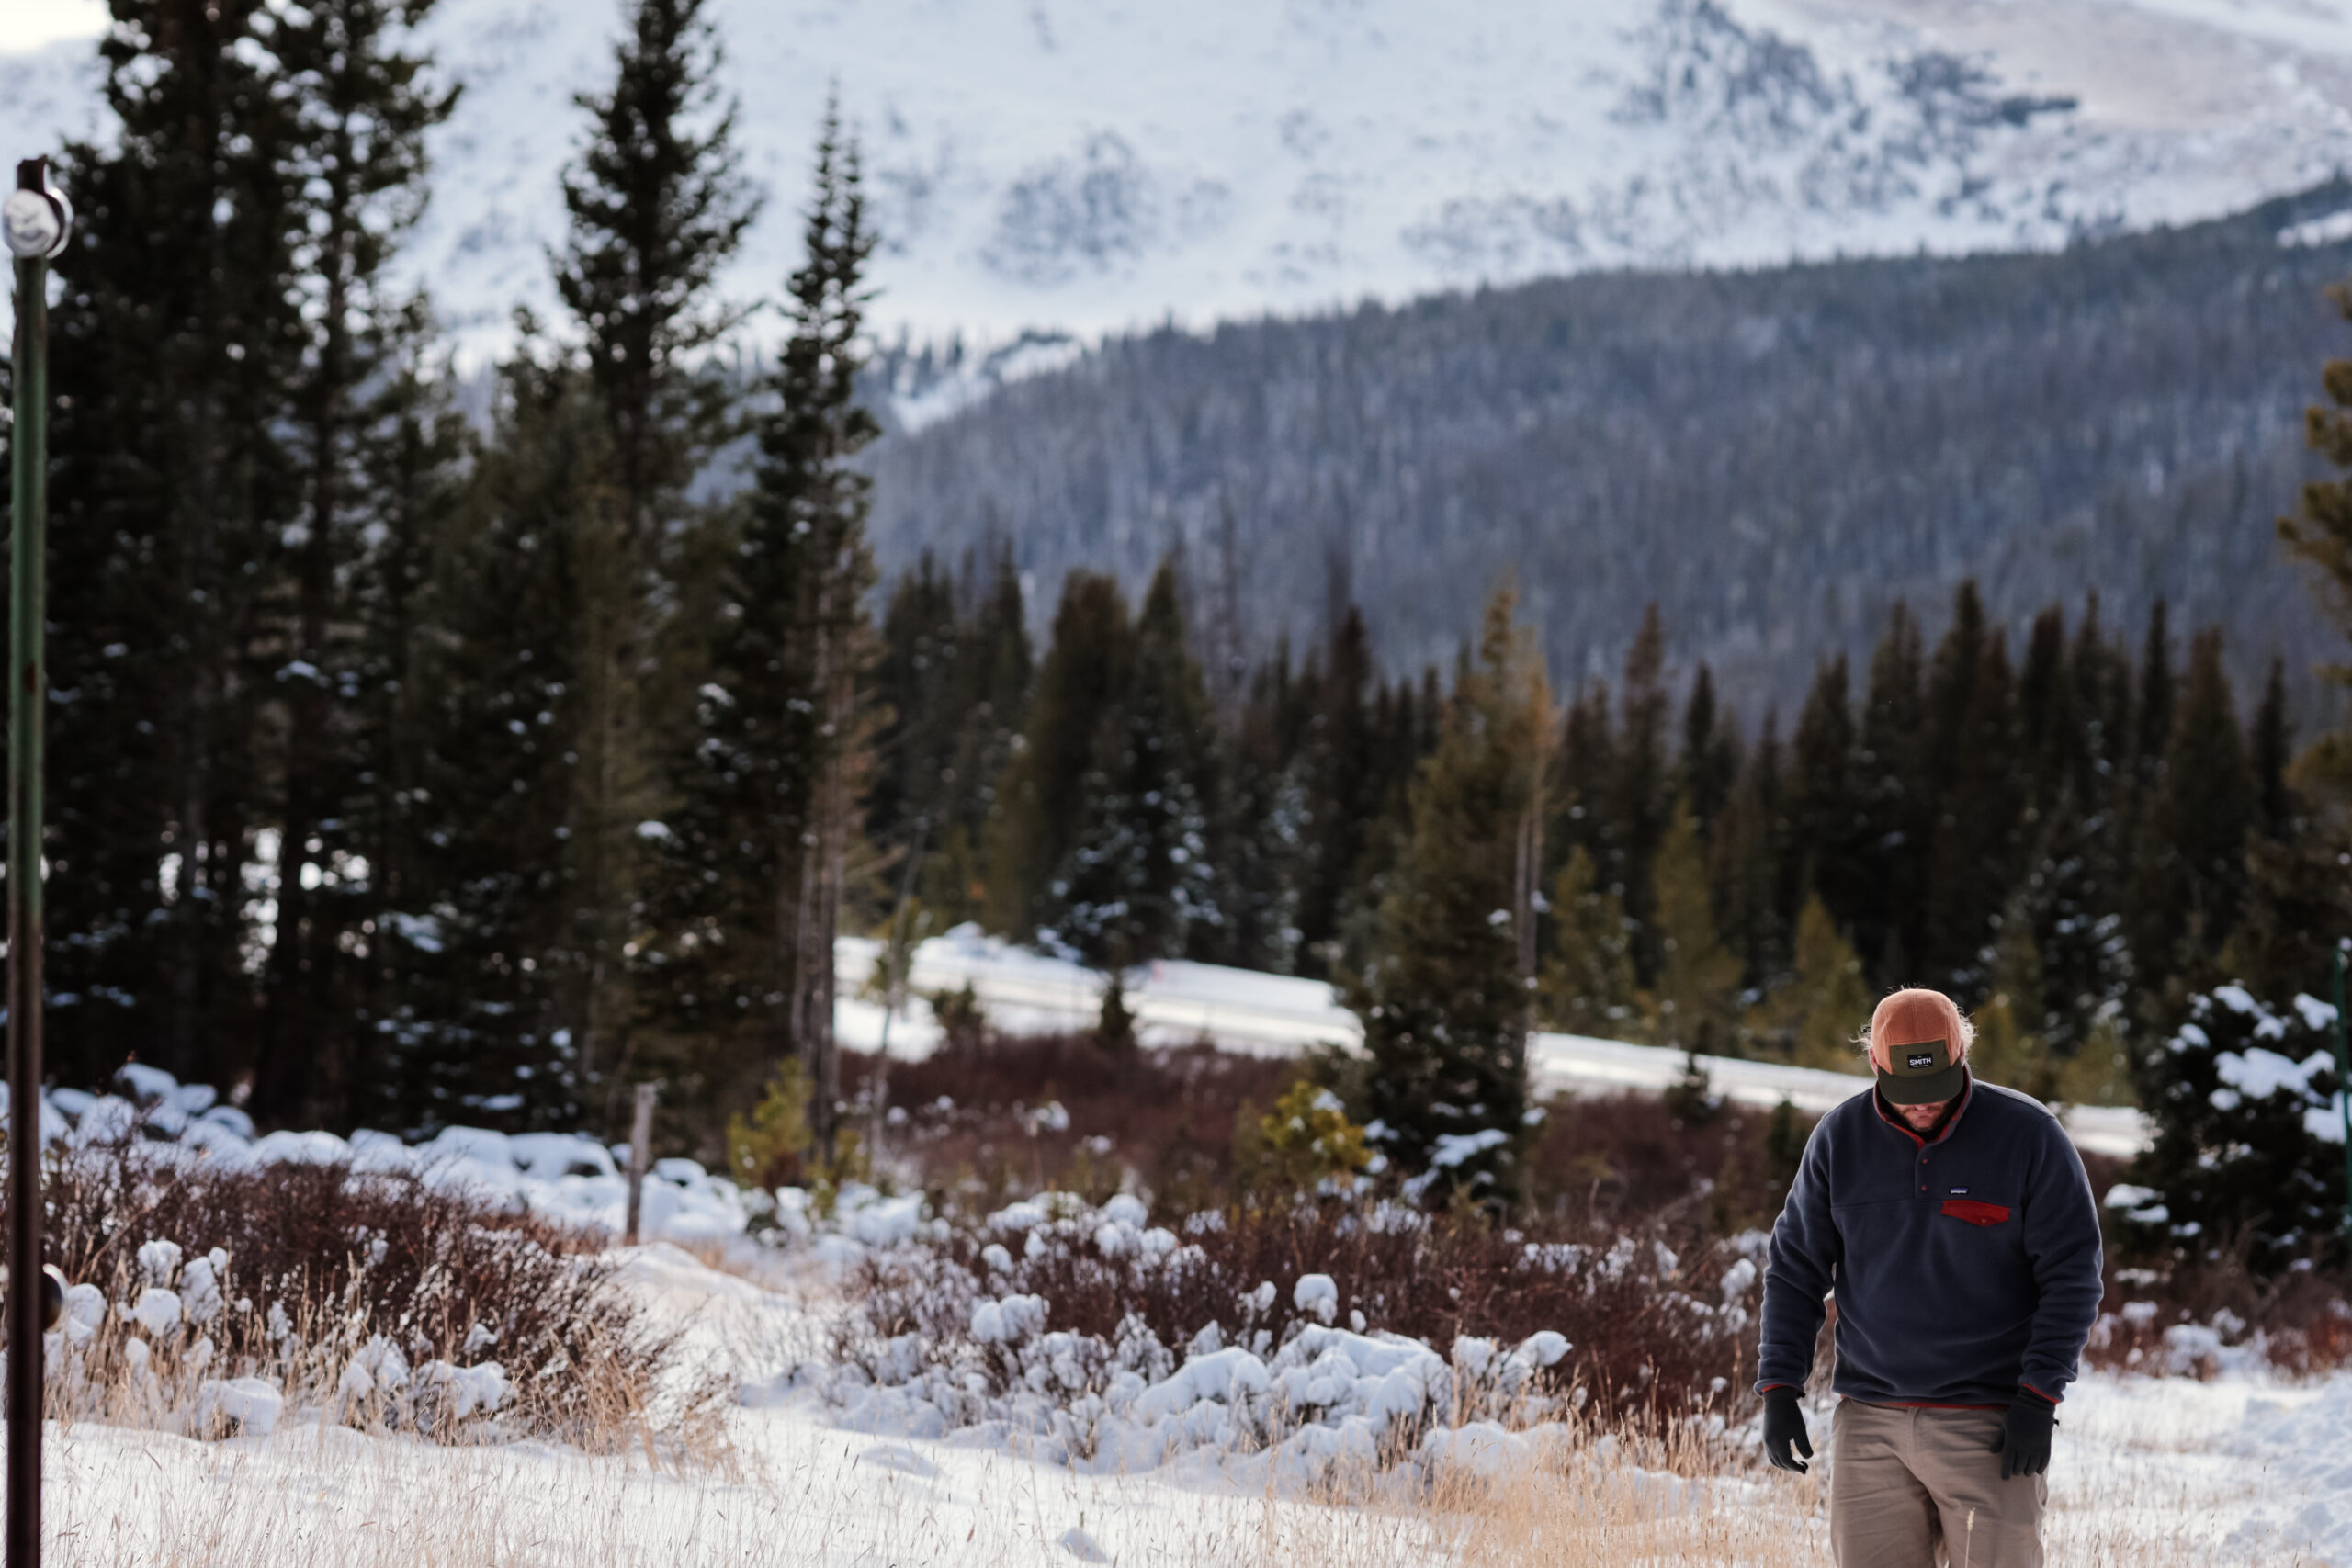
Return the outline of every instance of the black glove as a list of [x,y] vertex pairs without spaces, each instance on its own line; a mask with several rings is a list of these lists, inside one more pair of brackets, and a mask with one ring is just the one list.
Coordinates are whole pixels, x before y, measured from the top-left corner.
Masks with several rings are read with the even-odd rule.
[[[1798,1391],[1788,1387],[1776,1387],[1764,1393],[1763,1444],[1768,1460],[1774,1467],[1796,1473],[1806,1473],[1809,1467],[1792,1454],[1792,1446],[1807,1460],[1815,1454],[1799,1404]],[[2047,1441],[2042,1448],[2046,1461]]]
[[2056,1407],[2051,1401],[2021,1388],[2015,1402],[2007,1408],[2003,1432],[1996,1438],[1992,1450],[2003,1455],[2001,1471],[2004,1481],[2019,1475],[2040,1475],[2046,1472],[2052,1456],[2053,1430],[2056,1423]]

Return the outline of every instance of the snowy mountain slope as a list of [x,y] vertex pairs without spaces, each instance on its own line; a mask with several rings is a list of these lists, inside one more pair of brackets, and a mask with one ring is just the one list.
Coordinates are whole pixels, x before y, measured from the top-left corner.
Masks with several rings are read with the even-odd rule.
[[[789,262],[806,156],[828,83],[836,80],[865,140],[888,250],[878,268],[883,328],[1004,341],[1030,325],[1092,332],[1172,316],[1196,321],[1598,266],[1759,264],[1795,256],[2049,245],[2083,231],[2208,217],[2352,164],[2352,0],[1594,0],[1461,8],[1420,0],[1207,0],[1180,7],[1096,0],[718,0],[751,168],[775,197],[727,286],[743,296],[772,291]],[[609,0],[442,0],[429,39],[467,96],[435,145],[439,176],[411,263],[476,346],[497,343],[513,303],[548,304],[543,254],[560,223],[554,179],[580,125],[570,96],[600,77],[618,7]],[[19,133],[88,127],[95,112],[86,44],[0,56],[0,100]]]

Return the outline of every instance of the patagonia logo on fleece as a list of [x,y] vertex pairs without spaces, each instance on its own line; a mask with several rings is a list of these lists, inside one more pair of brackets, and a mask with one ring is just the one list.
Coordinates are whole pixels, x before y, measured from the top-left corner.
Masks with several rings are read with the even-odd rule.
[[1970,1189],[1964,1186],[1950,1188],[1950,1195],[1960,1196],[1965,1195],[1969,1192]]

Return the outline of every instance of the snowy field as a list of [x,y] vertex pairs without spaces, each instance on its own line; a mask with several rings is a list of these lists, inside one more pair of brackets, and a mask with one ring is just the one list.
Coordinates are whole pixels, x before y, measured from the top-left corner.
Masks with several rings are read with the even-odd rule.
[[[271,1435],[209,1441],[83,1424],[51,1435],[47,1523],[50,1562],[374,1565],[419,1562],[865,1564],[1083,1562],[1386,1564],[1687,1562],[1790,1565],[1827,1561],[1819,1479],[1787,1480],[1754,1464],[1747,1434],[1736,1434],[1704,1464],[1645,1457],[1612,1444],[1572,1444],[1535,1457],[1464,1444],[1457,1463],[1397,1469],[1333,1504],[1330,1489],[1282,1484],[1249,1456],[1205,1453],[1144,1473],[1084,1475],[1023,1451],[1020,1444],[848,1432],[815,1393],[729,1411],[723,1438],[694,1458],[594,1457],[537,1442],[457,1448],[363,1434],[298,1413]],[[2091,1378],[2068,1399],[2052,1471],[2052,1562],[2074,1563],[2352,1563],[2352,1374],[2294,1387],[2241,1370],[2211,1381]],[[693,1329],[702,1353],[753,1387],[820,1344],[833,1294],[823,1266],[773,1267],[766,1289],[659,1244],[622,1255],[626,1284]]]

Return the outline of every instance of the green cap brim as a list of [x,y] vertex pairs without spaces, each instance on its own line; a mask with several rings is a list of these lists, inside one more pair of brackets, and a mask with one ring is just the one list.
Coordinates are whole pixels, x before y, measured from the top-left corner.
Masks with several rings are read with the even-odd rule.
[[1875,1074],[1880,1092],[1890,1103],[1900,1106],[1940,1103],[1960,1095],[1964,1085],[1964,1066],[1959,1062],[1935,1072],[1913,1076],[1903,1076],[1879,1071]]

